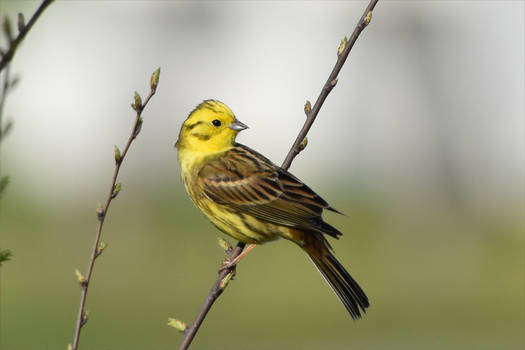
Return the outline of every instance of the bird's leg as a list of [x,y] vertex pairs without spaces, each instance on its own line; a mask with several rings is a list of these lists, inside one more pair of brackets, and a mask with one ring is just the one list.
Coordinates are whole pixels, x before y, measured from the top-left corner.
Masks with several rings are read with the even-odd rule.
[[239,255],[232,260],[231,261],[229,257],[224,260],[219,270],[219,273],[224,270],[226,269],[230,269],[238,264],[242,258],[246,256],[253,248],[255,248],[256,244],[249,244]]

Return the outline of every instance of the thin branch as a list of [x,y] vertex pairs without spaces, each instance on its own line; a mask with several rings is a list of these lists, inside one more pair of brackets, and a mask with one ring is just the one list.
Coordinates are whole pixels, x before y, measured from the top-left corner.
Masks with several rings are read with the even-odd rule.
[[349,54],[354,44],[361,33],[371,20],[372,11],[379,0],[371,0],[354,30],[348,42],[346,42],[346,37],[342,44],[344,46],[343,50],[339,54],[337,61],[313,107],[309,113],[307,110],[307,119],[282,165],[283,169],[288,169],[290,166],[293,160],[301,151],[301,144],[306,136],[317,116],[325,100],[337,82],[337,77]]
[[[6,98],[9,91],[11,83],[10,78],[10,67],[8,66],[4,73],[4,80],[2,85],[2,89],[0,93],[0,146],[10,127],[10,126],[4,127],[3,122],[3,114]],[[1,165],[0,168],[0,197],[4,189],[7,184],[8,178],[4,178],[1,174]]]
[[[6,98],[10,88],[10,70],[8,65],[7,68],[4,74],[4,80],[2,86],[2,90],[0,94],[0,126],[2,125],[3,113]],[[2,133],[1,135],[0,133],[0,141],[1,139]]]
[[6,53],[3,54],[0,63],[0,71],[2,71],[6,66],[13,58],[19,45],[23,40],[34,24],[47,7],[55,0],[44,0],[26,25],[19,21],[19,33],[17,37],[9,43],[9,47]]
[[[234,266],[228,269],[221,270],[217,279],[207,296],[200,310],[192,324],[192,325],[183,329],[184,337],[178,349],[183,350],[188,348],[200,327],[204,319],[214,303],[222,293],[227,285],[224,281],[228,281],[235,272],[235,268]],[[230,260],[232,260],[242,253],[246,243],[238,242],[236,247],[232,251],[228,253]]]
[[[18,80],[16,77],[12,81],[10,78],[10,71],[9,64],[13,58],[17,48],[21,41],[22,41],[36,21],[45,9],[54,0],[44,0],[43,2],[32,17],[29,23],[25,26],[23,14],[19,13],[18,18],[18,27],[19,33],[16,39],[11,40],[12,35],[10,22],[7,16],[4,21],[4,33],[8,39],[9,45],[7,52],[0,51],[1,60],[0,61],[0,73],[5,69],[4,76],[4,80],[2,85],[2,89],[0,93],[0,145],[13,125],[9,122],[3,125],[3,113],[6,101],[7,95],[16,84]],[[3,263],[10,260],[12,256],[11,250],[6,249],[0,249],[0,272]],[[9,182],[9,176],[1,176],[1,170],[0,173],[0,197]],[[1,346],[1,333],[0,335],[0,348]],[[0,299],[0,308],[1,306],[1,297]],[[0,325],[0,333],[2,328]]]
[[[282,165],[283,169],[287,170],[290,166],[293,160],[301,151],[306,145],[305,139],[307,134],[316,118],[326,98],[337,82],[337,77],[353,46],[360,34],[369,23],[371,19],[372,12],[378,0],[371,0],[354,30],[354,31],[348,42],[345,37],[338,51],[338,58],[335,65],[326,82],[312,110],[308,101],[305,107],[307,118],[291,149]],[[221,270],[217,279],[212,287],[192,325],[187,327],[183,326],[184,337],[178,349],[181,350],[186,350],[190,345],[207,314],[216,300],[221,295],[229,280],[235,271],[235,266],[228,269]],[[246,245],[239,241],[237,245],[233,250],[226,250],[231,261],[240,254]]]
[[[19,80],[17,78],[10,80],[9,64],[13,58],[19,45],[23,40],[41,14],[53,0],[44,0],[32,17],[27,25],[26,25],[24,17],[22,13],[18,13],[18,20],[17,24],[18,32],[18,36],[13,39],[13,31],[10,20],[8,16],[4,17],[3,23],[3,31],[8,43],[7,53],[0,49],[0,73],[5,69],[3,86],[0,95],[0,144],[13,126],[9,120],[4,126],[3,121],[3,112],[7,95]],[[9,182],[9,176],[0,176],[0,196],[1,196]]]
[[97,210],[98,223],[94,245],[91,254],[88,266],[87,274],[85,277],[77,270],[76,272],[82,289],[73,343],[71,349],[77,350],[78,346],[81,328],[87,321],[87,315],[84,309],[86,301],[88,289],[94,267],[95,260],[102,252],[104,248],[100,241],[103,225],[110,205],[113,199],[117,196],[120,191],[121,185],[117,181],[121,165],[128,152],[133,141],[140,132],[142,124],[142,112],[156,91],[158,84],[160,71],[160,67],[153,74],[151,78],[151,89],[149,94],[143,104],[138,93],[135,93],[135,100],[131,107],[136,111],[135,122],[123,152],[121,153],[115,146],[115,167],[109,191],[104,207],[99,207]]

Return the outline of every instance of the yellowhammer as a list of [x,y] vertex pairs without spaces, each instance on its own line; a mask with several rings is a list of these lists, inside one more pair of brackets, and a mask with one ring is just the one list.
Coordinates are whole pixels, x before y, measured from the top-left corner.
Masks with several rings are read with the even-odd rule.
[[308,254],[353,318],[357,320],[369,305],[368,298],[357,283],[331,253],[331,247],[324,234],[337,238],[342,234],[337,229],[323,221],[321,216],[324,209],[338,212],[307,186],[287,171],[274,164],[264,156],[245,146],[235,142],[236,134],[248,127],[237,120],[231,110],[223,103],[213,100],[206,100],[193,110],[182,126],[176,146],[178,150],[178,159],[181,166],[181,173],[187,192],[195,204],[218,229],[242,242],[253,244],[259,244],[282,237],[296,243]]

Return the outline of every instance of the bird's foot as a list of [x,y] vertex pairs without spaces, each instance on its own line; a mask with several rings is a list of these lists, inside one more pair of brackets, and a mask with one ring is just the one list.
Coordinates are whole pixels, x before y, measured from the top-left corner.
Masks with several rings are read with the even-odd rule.
[[232,260],[229,256],[223,261],[220,268],[219,269],[218,273],[220,273],[226,270],[234,271],[237,265],[243,257],[244,257],[257,245],[255,244],[250,244],[236,257]]
[[233,259],[233,260],[228,257],[223,260],[220,267],[218,271],[219,274],[224,271],[227,270],[235,271],[235,270],[237,263],[237,262],[233,261],[236,259]]

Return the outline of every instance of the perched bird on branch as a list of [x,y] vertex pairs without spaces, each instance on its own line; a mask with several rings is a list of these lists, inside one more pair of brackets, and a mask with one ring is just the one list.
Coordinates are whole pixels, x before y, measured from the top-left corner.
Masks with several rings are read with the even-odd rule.
[[294,242],[306,252],[354,319],[360,318],[362,313],[369,305],[368,298],[357,283],[333,255],[325,235],[337,238],[342,234],[337,229],[322,220],[323,209],[338,212],[306,185],[286,170],[274,164],[269,159],[253,150],[234,141],[238,133],[248,127],[236,119],[231,110],[221,102],[213,100],[206,100],[197,106],[190,114],[181,128],[176,146],[178,150],[178,159],[181,166],[181,173],[187,192],[195,204],[219,230],[242,242],[254,245],[277,239],[281,237]]

